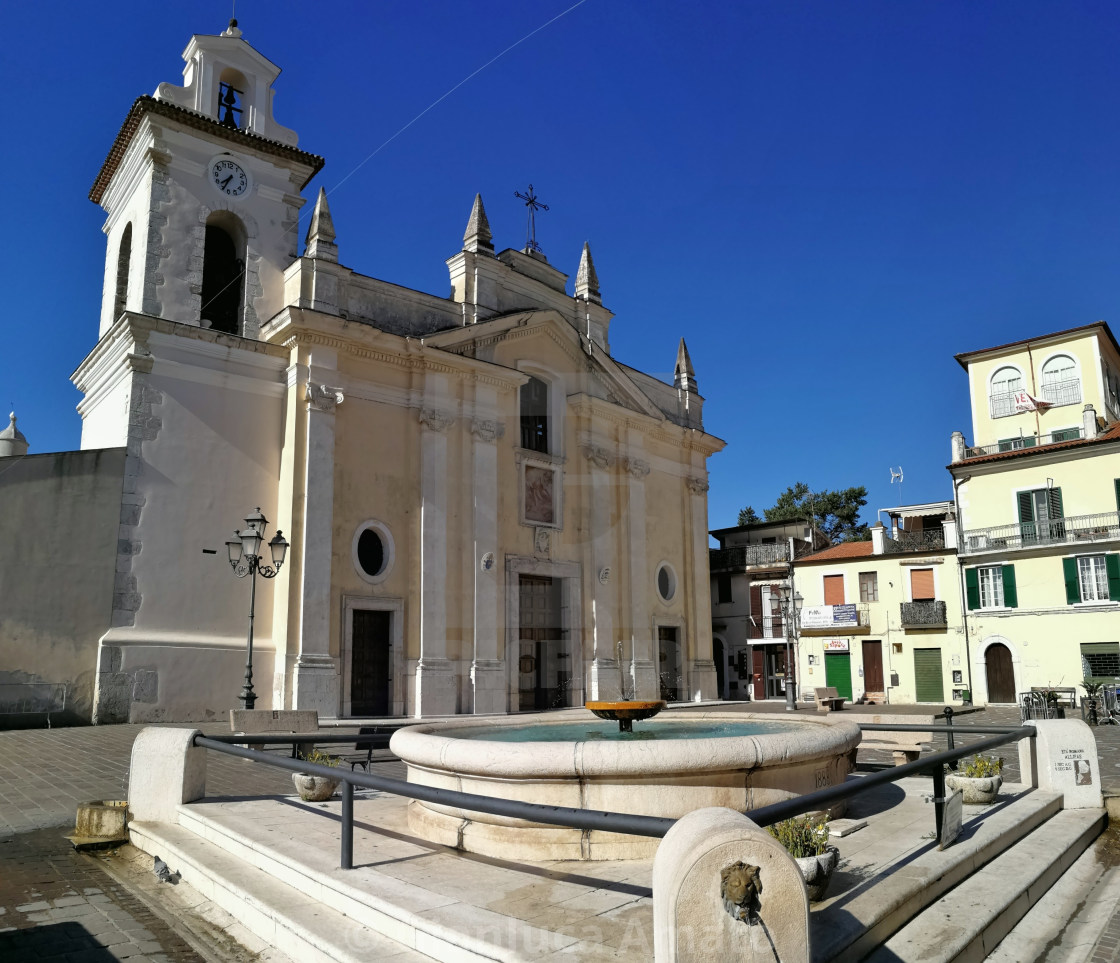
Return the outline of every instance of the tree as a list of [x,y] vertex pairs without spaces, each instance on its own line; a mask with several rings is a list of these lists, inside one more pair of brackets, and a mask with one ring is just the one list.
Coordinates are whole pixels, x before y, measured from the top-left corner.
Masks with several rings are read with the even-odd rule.
[[738,518],[738,525],[742,526],[744,525],[759,523],[761,520],[752,507],[749,505],[739,511]]
[[[842,490],[828,490],[813,492],[806,483],[797,482],[782,493],[772,507],[764,510],[765,521],[808,520],[834,544],[849,541],[864,541],[870,539],[870,528],[859,520],[859,511],[867,503],[867,491],[863,485]],[[748,506],[740,512],[740,524],[747,524],[743,519],[749,515],[757,519],[752,507]]]

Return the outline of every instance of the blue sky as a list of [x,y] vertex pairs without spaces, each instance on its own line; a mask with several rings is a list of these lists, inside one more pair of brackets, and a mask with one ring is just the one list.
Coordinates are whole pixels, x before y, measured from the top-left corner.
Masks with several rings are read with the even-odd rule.
[[[709,527],[733,525],[741,505],[763,509],[796,479],[822,489],[864,484],[871,494],[864,519],[900,500],[887,468],[903,466],[905,502],[949,498],[949,434],[959,427],[971,441],[965,377],[952,355],[1104,318],[1116,331],[1120,289],[1120,10],[1106,2],[748,2],[695,4],[649,0],[545,0],[325,2],[238,0],[237,15],[247,40],[284,70],[276,84],[275,115],[328,163],[305,193],[328,189],[343,262],[357,271],[439,294],[449,291],[444,259],[457,251],[475,191],[483,194],[498,249],[524,245],[525,210],[512,194],[532,183],[551,210],[538,217],[538,240],[553,264],[574,276],[583,241],[591,242],[605,305],[614,311],[612,354],[627,364],[670,378],[679,336],[686,336],[705,403],[705,425],[728,446],[710,460]],[[221,32],[231,3],[196,0],[188,4],[66,3],[50,10],[22,4],[7,10],[0,107],[10,163],[0,404],[13,403],[34,452],[78,447],[80,426],[70,374],[95,343],[104,258],[103,215],[85,196],[134,98],[181,76],[180,54],[191,34]],[[499,53],[562,14],[494,62],[381,147],[426,108]]]

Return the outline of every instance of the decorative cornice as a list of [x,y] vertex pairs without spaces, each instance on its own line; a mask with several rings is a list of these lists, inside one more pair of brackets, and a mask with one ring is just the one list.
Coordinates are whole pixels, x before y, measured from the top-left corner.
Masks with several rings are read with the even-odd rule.
[[604,470],[609,468],[614,462],[614,458],[610,451],[604,447],[593,445],[583,445],[580,450],[584,456],[595,465]]
[[438,409],[425,407],[420,409],[418,417],[420,423],[431,430],[438,432],[443,432],[449,428],[455,421],[454,416],[447,412]]
[[650,463],[642,459],[630,456],[626,456],[623,460],[624,469],[636,478],[642,478],[646,476],[651,472]]
[[502,422],[491,420],[486,420],[474,418],[471,421],[470,429],[473,436],[484,442],[493,442],[504,436],[505,426]]
[[706,479],[694,476],[686,477],[686,485],[692,493],[698,495],[706,493],[709,489],[709,485]]
[[309,381],[306,386],[306,392],[305,399],[311,407],[324,412],[333,412],[337,406],[343,402],[344,396],[341,389],[324,385],[314,385]]

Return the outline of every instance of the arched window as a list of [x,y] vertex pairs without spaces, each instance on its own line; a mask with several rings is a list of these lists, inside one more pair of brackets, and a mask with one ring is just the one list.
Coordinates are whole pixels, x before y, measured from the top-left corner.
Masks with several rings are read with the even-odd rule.
[[1017,368],[1010,366],[1005,366],[998,369],[992,376],[990,384],[990,409],[991,417],[996,418],[1008,416],[1015,413],[1012,397],[1014,393],[1023,388],[1021,372]]
[[535,377],[530,377],[528,382],[522,386],[520,400],[521,447],[528,450],[549,454],[549,409],[548,385],[543,381]]
[[244,274],[243,243],[239,243],[224,225],[214,222],[213,218],[206,226],[200,316],[203,326],[226,333],[235,334],[240,333],[241,309],[243,296]]
[[126,308],[132,240],[132,225],[130,221],[122,233],[118,255],[113,317],[114,322],[123,313]]
[[1068,355],[1060,354],[1047,359],[1042,368],[1042,399],[1055,406],[1074,404],[1081,402],[1080,380],[1076,361]]

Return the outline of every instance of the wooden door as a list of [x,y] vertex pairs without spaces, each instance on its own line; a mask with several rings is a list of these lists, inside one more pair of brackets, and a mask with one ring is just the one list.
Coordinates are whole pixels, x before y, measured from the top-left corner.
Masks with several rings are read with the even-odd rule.
[[540,710],[561,708],[567,705],[567,693],[571,679],[571,670],[563,642],[563,632],[560,626],[559,583],[548,577],[521,575],[519,582],[519,709],[524,710]]
[[862,651],[864,675],[864,687],[866,692],[880,694],[885,693],[882,654],[882,643],[877,640],[862,640]]
[[989,703],[1015,704],[1016,698],[1013,665],[1010,650],[1002,643],[994,643],[987,648],[985,654],[986,677]]
[[352,614],[350,710],[352,716],[386,716],[390,714],[390,690],[391,612],[384,610],[371,610],[355,609]]
[[765,666],[765,649],[761,646],[754,646],[752,650],[752,668],[753,700],[766,700]]

